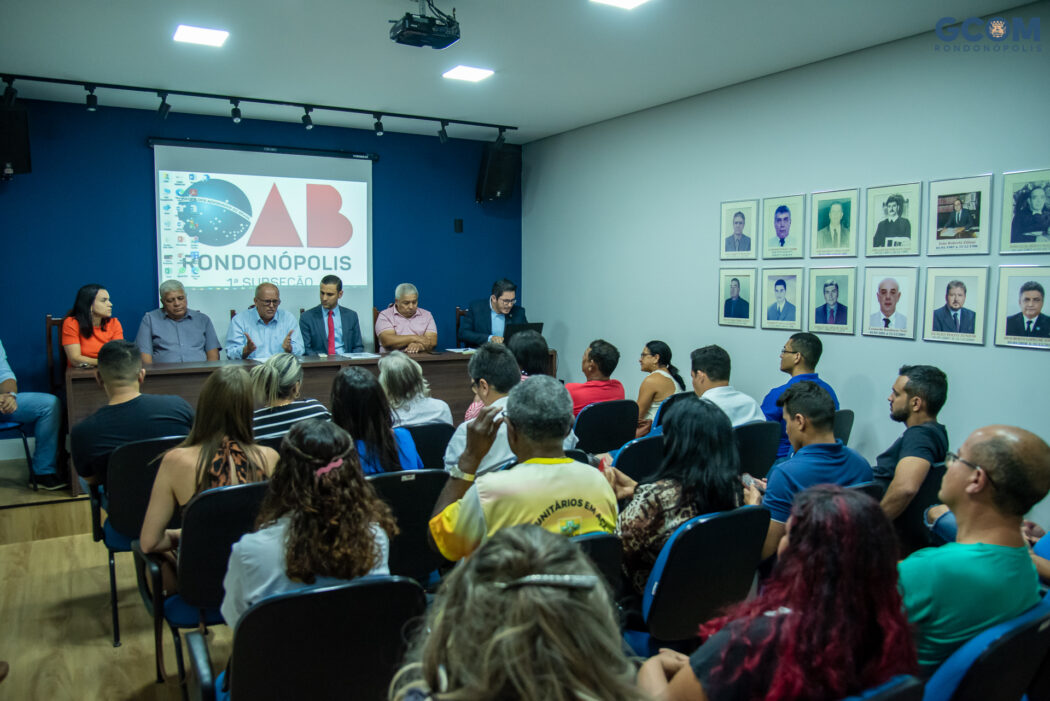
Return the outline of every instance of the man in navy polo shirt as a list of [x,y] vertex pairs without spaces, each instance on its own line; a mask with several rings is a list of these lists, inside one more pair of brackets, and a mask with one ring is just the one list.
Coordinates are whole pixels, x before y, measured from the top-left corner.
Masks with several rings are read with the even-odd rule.
[[766,490],[764,498],[753,485],[745,488],[745,501],[749,504],[761,504],[770,510],[771,517],[762,556],[766,558],[775,553],[789,517],[794,496],[809,487],[818,484],[835,484],[846,486],[872,481],[872,469],[864,458],[834,437],[833,428],[835,408],[832,397],[823,387],[812,381],[802,381],[791,384],[777,400],[791,445],[794,451],[793,456],[772,469],[767,483],[761,480],[754,481]]
[[811,381],[823,388],[830,396],[835,410],[839,409],[839,402],[833,388],[818,377],[815,369],[822,353],[822,344],[819,338],[811,333],[802,332],[791,335],[780,353],[780,370],[790,375],[791,379],[786,383],[769,391],[761,403],[761,409],[767,420],[779,422],[782,428],[777,454],[778,461],[786,458],[791,453],[791,444],[787,435],[779,399],[786,389],[800,381]]

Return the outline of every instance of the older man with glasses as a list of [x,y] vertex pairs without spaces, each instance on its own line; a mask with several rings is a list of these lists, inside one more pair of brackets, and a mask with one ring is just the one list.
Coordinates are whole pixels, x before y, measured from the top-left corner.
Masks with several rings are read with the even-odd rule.
[[304,345],[297,319],[291,314],[278,308],[281,302],[279,289],[271,283],[262,283],[255,289],[254,307],[237,314],[232,320],[227,334],[225,350],[229,359],[255,359],[264,360],[281,352],[303,355]]

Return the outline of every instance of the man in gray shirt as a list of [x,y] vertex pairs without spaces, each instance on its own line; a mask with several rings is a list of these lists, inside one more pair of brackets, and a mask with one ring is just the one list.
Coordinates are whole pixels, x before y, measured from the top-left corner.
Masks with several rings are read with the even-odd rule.
[[220,344],[210,318],[201,312],[189,309],[183,284],[176,280],[168,280],[161,284],[159,290],[162,307],[144,314],[136,338],[136,343],[141,353],[143,363],[212,361],[219,359]]

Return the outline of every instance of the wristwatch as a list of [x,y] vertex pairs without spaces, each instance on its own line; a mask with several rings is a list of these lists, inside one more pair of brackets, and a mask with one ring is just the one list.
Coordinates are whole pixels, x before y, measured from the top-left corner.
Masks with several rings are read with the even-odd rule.
[[449,468],[449,474],[454,478],[469,482],[473,482],[476,478],[476,474],[466,473],[459,469],[458,465],[454,465]]

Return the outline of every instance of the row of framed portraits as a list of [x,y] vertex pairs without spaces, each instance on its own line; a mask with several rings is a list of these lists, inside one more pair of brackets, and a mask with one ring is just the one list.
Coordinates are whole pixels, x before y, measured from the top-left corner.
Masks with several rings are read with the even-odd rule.
[[[973,267],[926,267],[925,298],[920,297],[919,267],[868,267],[863,270],[863,286],[858,285],[858,267],[825,267],[808,269],[808,304],[805,268],[721,269],[719,277],[718,318],[721,326],[754,327],[757,320],[763,329],[804,330],[818,333],[855,334],[858,327],[863,335],[913,340],[921,327],[924,340],[977,345],[984,345],[986,322],[992,311],[988,306],[989,266]],[[994,342],[998,345],[1050,350],[1050,317],[1043,310],[1046,289],[1050,288],[1050,267],[1019,265],[999,267],[999,281],[995,307]]]
[[[920,244],[925,230],[926,255],[989,254],[992,236],[992,173],[972,177],[928,182],[924,217],[921,182],[866,188],[866,207],[864,221],[860,220],[860,188],[814,192],[809,196],[810,218],[806,228],[806,194],[725,202],[721,204],[719,241],[722,260],[757,259],[760,247],[763,260],[804,258],[807,240],[810,257],[856,257],[860,247],[867,257],[920,255]],[[1000,253],[1050,253],[1050,169],[1003,173],[1002,190],[1005,195],[998,240]]]

